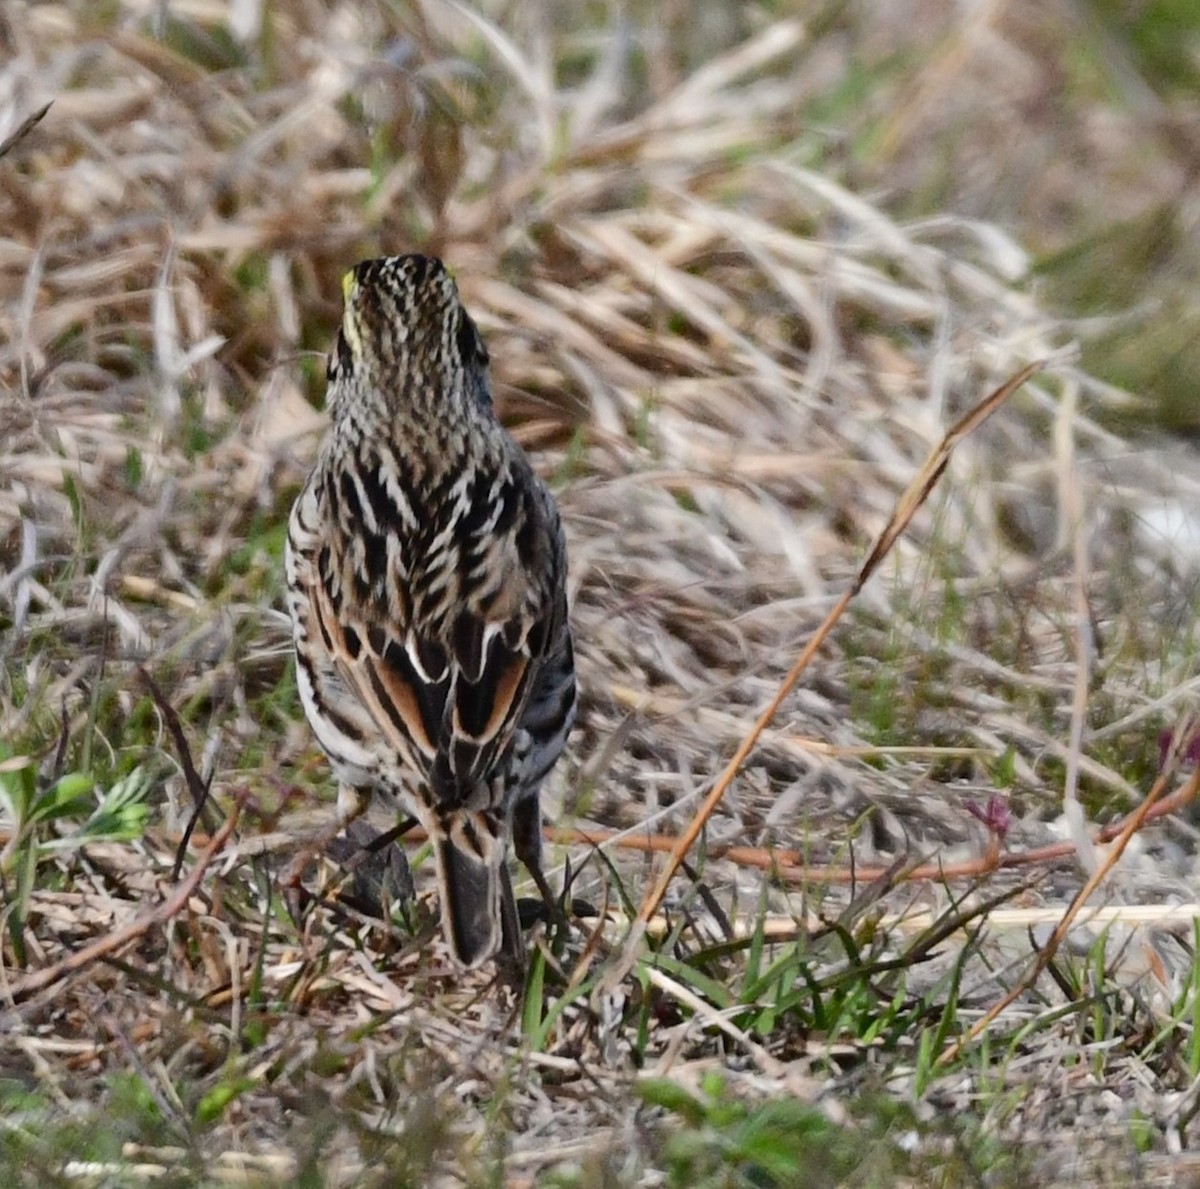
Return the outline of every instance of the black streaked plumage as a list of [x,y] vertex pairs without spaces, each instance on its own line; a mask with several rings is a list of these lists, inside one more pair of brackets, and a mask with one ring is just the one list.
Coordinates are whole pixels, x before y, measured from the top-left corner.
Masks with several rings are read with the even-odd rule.
[[361,262],[345,279],[345,315],[328,370],[328,400],[333,423],[289,523],[286,569],[302,700],[315,732],[343,785],[396,796],[429,832],[437,860],[446,937],[458,962],[471,968],[504,949],[519,955],[521,946],[505,861],[508,837],[543,889],[538,787],[559,756],[575,714],[575,679],[565,591],[566,549],[554,500],[493,414],[486,349],[445,268],[435,259],[414,255]]

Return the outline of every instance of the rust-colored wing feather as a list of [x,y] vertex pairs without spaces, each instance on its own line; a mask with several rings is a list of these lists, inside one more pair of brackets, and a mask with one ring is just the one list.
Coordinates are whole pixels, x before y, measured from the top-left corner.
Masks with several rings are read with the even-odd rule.
[[[546,651],[548,611],[556,598],[553,572],[558,523],[545,523],[544,502],[534,497],[532,473],[512,476],[513,462],[504,458],[498,473],[460,481],[435,507],[442,514],[413,533],[405,531],[407,516],[382,504],[388,491],[404,488],[400,476],[361,488],[351,508],[338,498],[347,485],[338,478],[322,484],[320,518],[334,522],[363,516],[392,537],[388,564],[371,583],[362,582],[362,559],[329,546],[319,556],[312,606],[319,628],[346,686],[352,690],[401,765],[426,780],[438,808],[495,808],[504,790],[493,789],[527,701],[531,674],[538,672]],[[382,459],[359,458],[355,469],[385,467]],[[427,549],[418,532],[438,542],[438,548]],[[346,525],[329,539],[346,540]],[[403,598],[391,588],[404,584]]]

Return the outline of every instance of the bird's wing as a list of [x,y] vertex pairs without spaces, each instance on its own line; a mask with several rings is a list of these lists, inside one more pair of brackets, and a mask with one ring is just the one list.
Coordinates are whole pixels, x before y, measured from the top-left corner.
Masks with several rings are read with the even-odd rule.
[[347,686],[352,689],[389,745],[427,780],[438,805],[479,808],[495,798],[487,783],[510,744],[529,695],[530,681],[545,656],[553,611],[560,601],[551,571],[563,552],[557,520],[547,523],[543,506],[519,475],[506,471],[461,481],[420,533],[402,531],[405,518],[396,515],[389,529],[375,493],[369,514],[363,516],[364,491],[357,490],[359,521],[354,534],[332,534],[335,540],[356,542],[340,555],[331,548],[318,554],[316,587],[312,603],[314,620]]

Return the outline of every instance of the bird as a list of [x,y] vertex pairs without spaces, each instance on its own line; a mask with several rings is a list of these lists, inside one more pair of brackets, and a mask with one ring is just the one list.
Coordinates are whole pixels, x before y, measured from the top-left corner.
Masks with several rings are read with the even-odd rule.
[[326,403],[332,420],[288,520],[285,573],[300,698],[309,722],[339,782],[339,815],[348,819],[372,794],[392,799],[427,831],[435,861],[443,934],[455,963],[469,970],[496,956],[524,962],[524,947],[506,860],[510,843],[553,911],[553,894],[542,868],[541,784],[560,757],[575,717],[577,694],[567,595],[567,549],[556,501],[494,411],[487,348],[445,264],[432,256],[411,254],[364,260],[344,275],[344,313],[327,365]]

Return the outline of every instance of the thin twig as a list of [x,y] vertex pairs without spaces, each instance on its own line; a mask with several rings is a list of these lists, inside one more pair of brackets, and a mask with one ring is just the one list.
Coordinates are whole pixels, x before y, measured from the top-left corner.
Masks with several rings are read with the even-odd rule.
[[138,673],[163,717],[174,742],[183,772],[186,785],[193,800],[194,810],[186,825],[177,850],[172,871],[172,879],[178,880],[192,833],[203,814],[205,828],[211,833],[220,823],[219,813],[206,811],[216,809],[209,801],[209,783],[203,780],[194,764],[189,745],[178,715],[148,671],[144,666],[138,666]]

